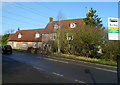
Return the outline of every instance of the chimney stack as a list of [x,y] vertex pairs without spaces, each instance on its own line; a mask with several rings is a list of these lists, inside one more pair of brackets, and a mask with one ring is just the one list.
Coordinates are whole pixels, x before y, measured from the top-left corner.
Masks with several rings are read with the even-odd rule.
[[53,20],[53,18],[51,16],[49,19],[49,22],[52,22]]
[[18,32],[20,29],[20,27],[18,27]]

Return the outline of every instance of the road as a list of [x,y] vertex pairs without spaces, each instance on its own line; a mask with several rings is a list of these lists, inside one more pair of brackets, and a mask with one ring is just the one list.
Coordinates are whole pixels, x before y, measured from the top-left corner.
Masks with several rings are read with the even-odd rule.
[[50,56],[34,54],[32,54],[24,52],[13,51],[13,53],[14,54],[10,55],[9,54],[3,55],[3,83],[15,83],[13,82],[21,83],[19,82],[26,83],[31,83],[31,82],[35,83],[35,82],[39,83],[43,82],[41,83],[117,83],[117,69],[115,66],[111,66],[98,64],[86,62],[73,60],[69,59],[61,58]]

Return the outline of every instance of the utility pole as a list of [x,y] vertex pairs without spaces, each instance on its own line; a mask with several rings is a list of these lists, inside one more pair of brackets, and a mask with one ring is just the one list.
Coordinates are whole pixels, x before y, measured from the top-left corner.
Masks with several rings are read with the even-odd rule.
[[117,57],[117,72],[118,84],[120,84],[120,54],[118,54]]

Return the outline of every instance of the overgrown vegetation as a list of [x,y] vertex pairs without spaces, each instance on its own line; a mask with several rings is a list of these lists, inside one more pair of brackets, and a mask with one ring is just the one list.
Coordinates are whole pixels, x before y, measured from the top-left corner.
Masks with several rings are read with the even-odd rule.
[[[101,23],[101,18],[98,17],[98,15],[96,15],[96,10],[93,10],[92,7],[89,13],[88,13],[86,18],[84,19],[84,23],[81,27],[73,29],[60,29],[58,33],[56,30],[56,39],[54,41],[50,41],[47,43],[51,45],[51,52],[57,52],[58,47],[58,45],[60,49],[60,52],[64,54],[70,54],[78,56],[83,56],[87,58],[91,58],[102,59],[108,61],[116,61],[116,54],[119,54],[120,52],[120,41],[109,41],[107,38],[107,34],[104,28]],[[59,45],[58,44],[58,38],[59,40]],[[60,36],[59,38],[57,37],[58,35]]]
[[2,35],[0,35],[0,47],[2,44]]
[[120,41],[111,41],[107,40],[102,46],[102,56],[101,54],[102,58],[103,59],[111,61],[113,60],[116,61],[116,55],[119,54],[120,54]]
[[108,61],[104,59],[91,58],[87,58],[83,56],[78,56],[65,54],[59,53],[52,53],[51,55],[53,56],[66,58],[71,59],[85,61],[94,63],[98,63],[103,64],[116,66],[118,64],[114,61]]
[[[2,35],[2,37],[1,41],[2,45],[7,44],[7,40],[8,40],[10,34],[14,33],[15,30],[13,29],[9,29],[4,33],[6,34]],[[1,37],[1,36],[0,35],[0,37]]]
[[2,45],[7,44],[7,41],[10,34],[6,34],[2,36],[2,41],[1,39]]

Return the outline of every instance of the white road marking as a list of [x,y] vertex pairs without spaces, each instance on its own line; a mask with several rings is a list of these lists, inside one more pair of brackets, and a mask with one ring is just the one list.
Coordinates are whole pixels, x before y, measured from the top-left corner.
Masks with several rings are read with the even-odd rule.
[[45,70],[42,68],[37,67],[33,66],[33,68],[40,70],[44,70],[43,71]]
[[[54,72],[52,72],[52,74],[63,77],[64,75],[59,74]],[[81,83],[86,83],[84,82],[76,79],[73,81]]]
[[69,62],[57,60],[48,58],[43,58],[45,59],[55,61],[64,63],[68,63]]
[[[112,66],[99,64],[95,63],[97,64],[88,62],[83,61],[79,61],[79,62],[91,64],[99,66],[109,67],[114,68],[118,68],[116,66]],[[76,60],[64,58],[59,58],[61,59],[73,61],[77,61]],[[55,58],[57,57],[49,56],[47,57]]]
[[74,81],[81,83],[85,83],[85,82],[75,79]]
[[100,64],[87,62],[83,61],[78,61],[80,62],[87,63],[93,65],[101,66],[113,68],[118,68],[116,66],[112,66]]
[[117,71],[106,69],[96,67],[96,69],[107,71],[117,73]]
[[53,72],[52,74],[59,76],[61,76],[62,78],[63,75]]
[[[84,63],[95,65],[100,66],[109,67],[114,68],[118,68],[115,66],[111,66],[100,64],[87,62],[83,61],[79,61],[79,62]],[[75,60],[69,59],[61,58],[61,59],[73,61],[77,61]]]
[[[62,77],[64,76],[64,75],[54,72],[52,72],[52,74]],[[85,83],[85,82],[75,79],[74,81],[81,83]],[[39,68],[34,66],[33,68],[40,70],[44,70],[45,69]]]
[[[82,66],[85,66],[93,68],[100,70],[104,70],[105,71],[117,73],[117,71],[113,70],[107,69],[96,67],[91,66],[87,65],[83,65],[82,63]],[[53,59],[49,58],[43,58],[48,60],[55,61],[65,63],[67,63],[68,65],[69,62],[58,60]],[[88,63],[90,62],[79,61],[80,62]],[[67,58],[67,60],[68,60],[68,59]],[[90,64],[91,64],[92,63],[90,63]],[[78,65],[79,65],[79,64],[78,63]]]

